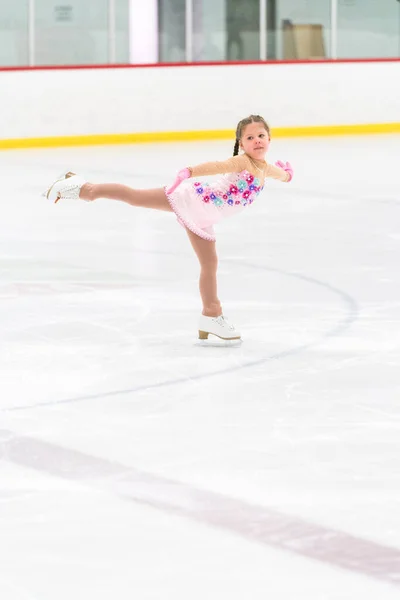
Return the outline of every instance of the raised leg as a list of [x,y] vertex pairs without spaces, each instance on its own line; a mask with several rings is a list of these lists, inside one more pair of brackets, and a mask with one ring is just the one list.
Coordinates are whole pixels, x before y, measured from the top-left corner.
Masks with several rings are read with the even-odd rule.
[[134,206],[143,207],[172,212],[172,209],[168,201],[163,188],[149,189],[134,189],[124,185],[115,183],[95,184],[89,183],[85,183],[80,190],[80,198],[90,201],[100,198],[112,199],[121,201]]
[[199,285],[200,293],[203,305],[203,309],[202,314],[211,317],[219,317],[222,313],[222,308],[217,293],[217,275],[218,259],[216,249],[216,243],[205,240],[187,229],[188,235],[193,248],[198,258],[200,265],[200,274]]

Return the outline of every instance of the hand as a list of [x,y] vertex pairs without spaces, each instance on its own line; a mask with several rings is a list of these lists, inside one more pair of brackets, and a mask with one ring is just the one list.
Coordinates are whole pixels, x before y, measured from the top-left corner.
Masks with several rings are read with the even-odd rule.
[[181,170],[178,173],[174,182],[170,188],[166,190],[168,194],[172,193],[184,180],[191,177],[191,173],[189,169],[185,168]]
[[293,173],[293,169],[290,163],[288,162],[284,163],[283,161],[277,161],[274,165],[282,169],[288,173],[289,174],[289,178],[288,181],[291,181],[293,177],[294,171]]

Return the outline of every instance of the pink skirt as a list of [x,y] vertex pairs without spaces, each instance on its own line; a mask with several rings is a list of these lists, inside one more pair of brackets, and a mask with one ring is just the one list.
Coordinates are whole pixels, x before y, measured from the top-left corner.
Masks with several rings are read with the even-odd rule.
[[164,188],[168,200],[171,207],[175,213],[180,224],[202,238],[215,243],[216,239],[213,225],[222,218],[217,208],[212,204],[206,204],[187,186],[181,185],[175,191],[170,194],[167,193],[167,188]]

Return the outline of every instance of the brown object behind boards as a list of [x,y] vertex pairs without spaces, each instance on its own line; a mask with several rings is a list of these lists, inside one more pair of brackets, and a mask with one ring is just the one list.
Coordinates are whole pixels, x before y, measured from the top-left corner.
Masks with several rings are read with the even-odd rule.
[[296,59],[313,59],[326,58],[323,35],[323,26],[319,24],[312,24],[294,25],[290,20],[283,20],[282,28],[283,32],[283,59],[289,60]]

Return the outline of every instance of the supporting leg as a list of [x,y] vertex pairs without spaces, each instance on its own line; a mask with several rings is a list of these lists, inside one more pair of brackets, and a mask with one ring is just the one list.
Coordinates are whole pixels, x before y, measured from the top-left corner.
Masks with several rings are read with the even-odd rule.
[[211,317],[219,317],[222,313],[222,308],[217,293],[217,275],[218,259],[216,251],[216,243],[205,240],[187,229],[188,235],[193,248],[198,258],[200,265],[200,274],[199,287],[203,305],[203,315]]

